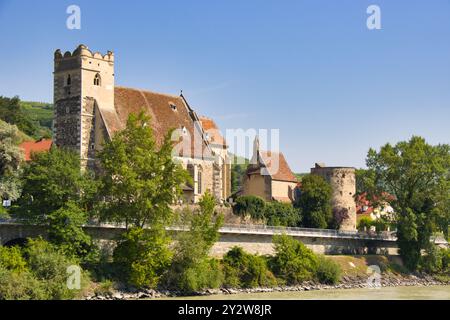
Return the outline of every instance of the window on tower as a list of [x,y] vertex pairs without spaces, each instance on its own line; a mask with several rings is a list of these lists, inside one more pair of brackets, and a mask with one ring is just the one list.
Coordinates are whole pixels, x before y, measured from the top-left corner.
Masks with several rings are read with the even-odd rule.
[[97,73],[94,78],[94,85],[99,86],[101,85],[101,79],[99,74]]
[[67,86],[70,86],[71,84],[71,78],[70,73],[67,78]]

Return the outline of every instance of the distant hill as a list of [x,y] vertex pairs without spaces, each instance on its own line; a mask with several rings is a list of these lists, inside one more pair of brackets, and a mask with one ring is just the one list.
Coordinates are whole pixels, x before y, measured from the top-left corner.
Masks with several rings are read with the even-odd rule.
[[295,177],[296,176],[299,181],[301,181],[304,176],[308,175],[308,173],[294,173]]
[[53,104],[49,103],[29,101],[20,101],[20,104],[25,114],[30,117],[33,122],[38,123],[42,130],[51,136],[52,132],[52,125],[54,114],[54,108]]
[[21,101],[18,96],[11,98],[0,96],[0,119],[10,124],[16,125],[22,132],[34,139],[46,138],[50,138],[52,135],[53,109],[53,105],[49,103],[36,102],[30,101]]

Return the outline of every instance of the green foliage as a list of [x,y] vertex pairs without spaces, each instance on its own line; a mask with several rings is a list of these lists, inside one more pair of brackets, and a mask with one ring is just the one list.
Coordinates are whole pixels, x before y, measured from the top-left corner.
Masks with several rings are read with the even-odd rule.
[[[54,299],[58,300],[65,299],[72,299],[77,295],[78,291],[69,289],[67,286],[67,267],[74,265],[78,265],[78,261],[72,258],[66,257],[58,248],[40,238],[35,240],[29,239],[24,253],[27,260],[30,271],[34,277],[41,282],[48,299]],[[81,276],[86,276],[82,274]]]
[[242,287],[247,288],[261,286],[269,286],[277,284],[274,276],[267,267],[267,263],[265,258],[260,256],[247,253],[241,248],[236,246],[231,249],[223,258],[223,266],[225,277],[224,284],[228,287]]
[[46,138],[50,138],[52,134],[52,126],[54,115],[54,109],[53,104],[39,102],[29,101],[20,101],[20,105],[24,113],[31,121],[39,126],[38,132],[35,133],[34,136]]
[[370,228],[374,225],[373,220],[369,217],[364,216],[358,221],[357,228],[360,231],[366,231],[370,230]]
[[419,268],[423,271],[431,274],[440,272],[443,268],[443,253],[437,246],[433,245],[427,249],[427,250],[425,254],[420,257],[419,264]]
[[100,218],[105,221],[111,221],[124,223],[128,226],[143,227],[147,224],[167,224],[173,218],[173,213],[170,207],[182,194],[181,186],[189,180],[188,173],[179,164],[174,162],[171,154],[173,145],[170,131],[166,136],[162,145],[158,147],[154,138],[150,124],[150,119],[142,112],[137,115],[131,114],[127,122],[126,128],[115,135],[110,142],[105,143],[103,150],[99,154],[102,170],[101,179],[103,183],[101,193],[106,199],[100,211]]
[[259,220],[264,218],[264,213],[266,202],[262,198],[255,196],[250,195],[246,196],[242,196],[236,199],[235,206],[234,204],[233,210],[234,214],[244,217],[249,216],[253,219]]
[[299,224],[300,217],[298,211],[293,208],[292,204],[288,203],[274,202],[269,202],[265,204],[264,212],[264,216],[267,225],[272,226],[283,226],[294,227]]
[[326,256],[318,255],[318,266],[316,272],[316,277],[321,283],[328,284],[335,284],[339,282],[342,272],[342,270],[338,264],[332,260],[325,257]]
[[[72,258],[67,258],[58,248],[47,242],[41,239],[33,240],[29,239],[24,249],[17,247],[0,247],[0,300],[4,300],[53,299],[71,299],[75,297],[79,294],[80,290],[76,289],[72,290],[68,288],[67,283],[68,276],[67,269],[70,266],[77,265],[78,261]],[[85,285],[88,280],[87,275],[82,272],[81,277],[81,284]]]
[[237,155],[232,155],[233,161],[231,165],[231,192],[234,193],[236,192],[242,188],[243,178],[246,172],[249,161],[248,159],[236,156]]
[[0,300],[42,300],[50,298],[47,294],[43,283],[35,278],[29,271],[25,272],[17,273],[0,266]]
[[9,123],[9,124],[16,125],[20,130],[29,135],[33,135],[37,132],[38,128],[34,122],[27,116],[20,104],[20,99],[17,97],[9,98],[0,96],[0,116],[2,120]]
[[318,268],[319,261],[316,255],[302,243],[289,236],[284,234],[282,235],[276,235],[273,237],[273,241],[275,249],[275,255],[270,261],[271,268],[277,277],[284,279],[289,285],[295,285],[305,281],[313,279]]
[[178,288],[187,292],[197,291],[201,289],[220,286],[222,275],[217,261],[209,259],[208,255],[212,247],[219,237],[219,229],[223,222],[223,216],[214,217],[215,199],[209,192],[206,192],[199,201],[199,209],[193,212],[189,210],[185,210],[181,219],[182,225],[190,229],[179,234],[175,248],[175,253],[172,265],[167,278],[167,284]]
[[87,210],[96,191],[97,185],[93,179],[90,171],[80,172],[80,160],[78,155],[72,151],[56,148],[52,148],[49,152],[33,154],[32,160],[25,168],[23,176],[24,182],[22,194],[13,213],[32,222],[46,223],[48,215],[55,211],[60,209],[70,202],[76,203],[82,209]]
[[0,119],[6,122],[16,126],[27,135],[31,136],[36,139],[51,137],[51,129],[53,118],[53,105],[34,102],[23,102],[17,97],[9,98],[0,96]]
[[407,267],[412,270],[416,270],[419,265],[422,250],[429,250],[430,244],[430,237],[434,231],[440,230],[447,233],[450,220],[450,145],[439,145],[433,146],[429,144],[421,137],[414,136],[408,141],[402,141],[393,146],[389,144],[384,145],[378,152],[370,148],[367,158],[367,165],[370,171],[364,181],[365,189],[369,197],[386,193],[386,192],[394,196],[394,200],[390,199],[389,203],[393,207],[396,214],[394,221],[397,231],[398,243],[402,257]]
[[441,249],[442,261],[442,271],[446,273],[450,273],[450,248],[446,248],[448,249]]
[[106,296],[110,296],[113,294],[114,284],[111,280],[104,280],[94,289],[94,293],[97,295]]
[[26,261],[22,256],[21,251],[19,247],[6,247],[0,246],[0,267],[15,273],[22,273],[27,271],[27,265]]
[[123,234],[116,247],[113,254],[114,262],[118,267],[127,282],[137,287],[146,287],[153,288],[157,286],[165,271],[169,268],[172,258],[172,253],[169,247],[170,239],[166,234],[164,228],[159,228],[155,227],[150,230],[145,230],[139,227],[135,227],[128,230]]
[[302,227],[317,228],[327,228],[328,225],[332,223],[332,217],[331,198],[332,190],[330,185],[320,176],[310,174],[302,178],[302,184],[300,197],[296,201],[295,205],[299,210],[302,218],[301,223]]
[[180,272],[178,274],[179,277],[176,280],[177,285],[176,288],[185,292],[194,292],[198,291],[202,289],[212,288],[216,288],[220,287],[223,282],[223,275],[219,262],[215,259],[210,259],[207,258],[200,260],[195,264],[186,267]]
[[93,253],[93,244],[91,238],[83,231],[82,227],[87,221],[86,213],[82,210],[73,202],[69,201],[61,208],[49,214],[48,218],[49,224],[49,240],[60,248],[66,255],[74,257],[86,258],[88,254]]
[[20,176],[21,172],[20,164],[23,159],[23,151],[18,146],[21,140],[18,129],[15,125],[10,125],[0,120],[0,200],[5,199],[15,200],[20,196],[21,186]]
[[294,173],[294,174],[298,181],[302,181],[303,177],[308,176],[306,175],[310,175],[307,173]]

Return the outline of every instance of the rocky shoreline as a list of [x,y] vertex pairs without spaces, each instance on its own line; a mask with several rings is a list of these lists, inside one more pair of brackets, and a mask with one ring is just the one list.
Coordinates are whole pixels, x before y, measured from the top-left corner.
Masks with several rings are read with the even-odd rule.
[[151,289],[135,290],[129,289],[119,290],[115,290],[106,294],[96,294],[88,295],[83,299],[88,300],[128,300],[151,299],[191,296],[203,296],[223,294],[258,293],[284,292],[322,290],[339,289],[349,289],[373,287],[379,286],[384,287],[415,286],[425,286],[450,285],[450,281],[441,281],[428,275],[413,275],[403,276],[390,274],[386,275],[382,274],[379,281],[374,281],[369,284],[367,277],[358,276],[354,277],[347,276],[343,276],[339,284],[333,285],[322,284],[310,281],[296,286],[286,286],[247,288],[229,289],[231,288],[209,289],[198,292],[187,294],[179,291],[169,290],[157,290]]

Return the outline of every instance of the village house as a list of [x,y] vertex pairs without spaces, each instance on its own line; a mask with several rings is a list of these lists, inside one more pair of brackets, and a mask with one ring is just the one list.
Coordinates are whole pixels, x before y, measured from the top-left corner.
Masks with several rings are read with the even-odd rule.
[[298,181],[296,177],[292,172],[284,156],[281,152],[264,151],[260,150],[259,140],[257,136],[254,142],[253,155],[244,177],[242,195],[251,195],[258,196],[267,201],[277,201],[290,203],[294,201],[295,188],[297,187]]
[[170,95],[137,89],[115,86],[114,55],[110,50],[104,55],[91,51],[84,45],[79,45],[74,51],[62,53],[57,49],[54,55],[54,103],[55,109],[53,142],[56,146],[70,148],[77,151],[80,155],[82,167],[96,168],[96,155],[104,142],[110,140],[117,131],[124,129],[129,115],[143,111],[151,117],[151,124],[157,144],[161,144],[164,137],[171,129],[175,129],[174,137],[175,145],[173,156],[190,174],[193,180],[192,185],[183,186],[185,202],[195,204],[208,189],[219,201],[224,201],[231,193],[231,169],[228,157],[227,146],[216,125],[211,119],[198,117],[183,95]]

